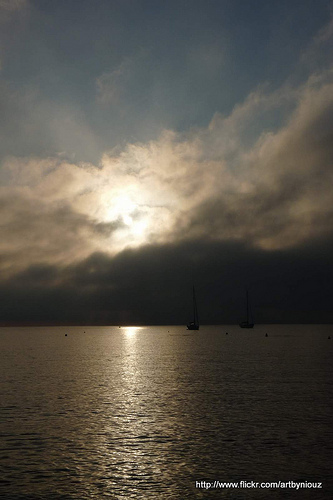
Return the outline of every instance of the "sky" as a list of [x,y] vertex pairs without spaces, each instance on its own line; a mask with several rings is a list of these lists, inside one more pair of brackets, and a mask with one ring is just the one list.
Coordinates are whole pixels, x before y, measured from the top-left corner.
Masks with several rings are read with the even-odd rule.
[[333,2],[329,0],[164,0],[0,0],[0,324],[101,324],[105,325],[186,324],[191,318],[193,284],[196,288],[200,321],[207,324],[238,323],[245,315],[245,289],[249,290],[255,323],[333,323],[333,223]]

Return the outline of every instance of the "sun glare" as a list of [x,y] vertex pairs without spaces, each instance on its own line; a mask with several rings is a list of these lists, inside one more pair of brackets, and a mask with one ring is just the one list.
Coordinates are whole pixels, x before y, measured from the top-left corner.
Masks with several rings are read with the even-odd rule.
[[148,206],[142,204],[142,192],[138,198],[138,202],[134,201],[134,194],[121,193],[115,195],[109,194],[101,200],[103,209],[100,216],[104,222],[115,222],[118,226],[112,235],[112,241],[120,247],[118,248],[123,248],[129,245],[133,246],[137,246],[144,243],[147,239],[151,223],[151,214]]
[[143,328],[141,327],[130,326],[128,327],[124,327],[125,335],[128,337],[133,337]]
[[130,215],[126,214],[122,216],[123,221],[126,225],[131,226],[133,225],[133,219]]
[[112,199],[108,201],[108,204],[106,216],[109,220],[116,220],[120,218],[122,219],[124,223],[130,225],[132,220],[131,215],[138,207],[138,205],[132,201],[132,200],[129,196],[125,194],[121,194]]

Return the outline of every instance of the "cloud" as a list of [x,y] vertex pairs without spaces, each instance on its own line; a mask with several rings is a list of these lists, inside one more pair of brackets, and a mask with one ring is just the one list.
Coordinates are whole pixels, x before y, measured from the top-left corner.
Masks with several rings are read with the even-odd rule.
[[126,324],[186,324],[192,313],[191,293],[193,281],[196,285],[200,316],[202,324],[235,324],[241,320],[244,312],[244,286],[250,286],[253,312],[257,323],[282,322],[331,322],[332,317],[330,288],[333,268],[329,265],[332,248],[332,238],[329,242],[311,242],[308,247],[271,252],[247,247],[243,243],[191,241],[174,244],[151,245],[124,251],[112,257],[104,253],[94,253],[83,261],[63,267],[41,264],[28,267],[0,284],[0,298],[2,306],[2,321],[9,322],[60,323],[117,325]]
[[99,105],[110,107],[117,107],[122,110],[130,106],[135,98],[136,94],[144,95],[144,89],[140,83],[142,84],[143,74],[148,71],[151,75],[152,68],[148,56],[148,51],[140,49],[130,57],[124,57],[121,62],[109,71],[105,71],[95,79],[96,89],[96,98]]
[[28,0],[0,0],[0,11],[1,15],[17,12],[24,10],[29,6],[29,4]]
[[316,53],[318,56],[318,51],[323,49],[331,48],[330,44],[333,38],[333,16],[331,11],[331,17],[330,21],[321,28],[317,34],[313,37],[305,51],[301,59],[302,63],[309,56],[314,56]]
[[4,273],[11,273],[37,263],[63,265],[74,260],[85,258],[98,248],[98,241],[107,239],[115,229],[123,225],[122,221],[118,220],[107,222],[95,220],[88,210],[75,210],[75,201],[86,194],[80,190],[89,190],[92,186],[89,168],[70,165],[56,160],[32,160],[24,161],[8,159],[2,172],[2,182],[3,186],[0,191],[0,210],[1,226],[3,237],[0,244],[1,252],[3,254],[2,269]]
[[15,88],[3,79],[0,83],[0,109],[1,113],[0,128],[0,159],[9,156],[29,157],[33,155],[40,157],[61,154],[67,158],[89,161],[100,159],[100,142],[98,136],[89,124],[85,113],[74,103],[61,99],[56,101],[45,97],[37,84],[24,85],[20,88]]
[[122,63],[119,67],[110,72],[104,73],[96,79],[97,95],[98,101],[103,104],[118,104],[123,88],[123,82],[126,77],[128,72],[126,68],[126,63]]
[[28,5],[28,0],[0,0],[0,9],[8,10],[9,11],[13,11],[20,10]]
[[[297,247],[315,238],[328,238],[332,231],[333,85],[333,67],[327,65],[322,69],[313,70],[305,80],[296,83],[289,80],[279,88],[273,90],[269,84],[261,84],[227,115],[215,113],[207,127],[191,128],[185,131],[165,130],[156,138],[143,142],[135,142],[104,150],[99,162],[81,162],[69,149],[90,151],[94,157],[101,147],[83,112],[76,107],[40,98],[39,88],[33,87],[17,92],[2,82],[3,98],[1,103],[6,119],[3,144],[8,153],[1,167],[0,213],[3,236],[0,246],[2,257],[0,267],[8,275],[36,265],[66,266],[82,261],[97,252],[115,256],[126,249],[147,245],[178,244],[200,239],[209,241],[236,242],[267,251]],[[140,64],[148,54],[142,52],[137,58],[126,58],[119,66],[96,79],[100,103],[114,107],[126,105],[127,92]],[[331,40],[331,22],[309,45],[314,50]],[[221,53],[212,46],[206,62],[221,60]],[[26,147],[13,155],[18,137],[26,137]],[[36,134],[42,123],[46,123],[41,134]],[[43,149],[53,152],[43,156]],[[29,120],[20,119],[23,113]],[[192,52],[199,57],[197,48]]]
[[98,101],[102,104],[118,104],[122,95],[124,88],[123,88],[130,75],[130,64],[129,59],[121,63],[117,68],[111,71],[104,73],[96,79],[97,95]]
[[[157,241],[173,241],[199,237],[220,240],[241,240],[266,249],[283,248],[299,244],[314,237],[320,237],[332,231],[331,219],[332,196],[330,187],[332,179],[333,86],[331,73],[327,72],[320,78],[310,78],[307,83],[297,88],[283,88],[271,93],[261,89],[253,93],[227,117],[216,115],[207,129],[197,129],[184,134],[165,132],[157,141],[129,146],[115,161],[144,189],[155,194],[172,216],[157,236]],[[263,122],[269,124],[271,115],[282,107],[291,110],[288,118],[282,125],[274,123],[271,130],[259,128]]]
[[[129,144],[124,148],[105,153],[99,165],[67,162],[60,158],[7,158],[1,173],[4,188],[1,193],[1,213],[3,233],[2,250],[6,256],[3,265],[5,269],[28,266],[35,263],[64,264],[81,260],[96,251],[114,255],[128,247],[175,242],[201,238],[213,241],[238,241],[267,250],[281,249],[299,245],[314,238],[324,237],[332,233],[332,222],[333,94],[332,72],[326,71],[296,88],[287,87],[271,92],[263,87],[254,92],[228,116],[215,115],[208,127],[193,129],[185,133],[166,131],[157,139],[144,143]],[[275,109],[289,111],[288,119],[271,122]]]

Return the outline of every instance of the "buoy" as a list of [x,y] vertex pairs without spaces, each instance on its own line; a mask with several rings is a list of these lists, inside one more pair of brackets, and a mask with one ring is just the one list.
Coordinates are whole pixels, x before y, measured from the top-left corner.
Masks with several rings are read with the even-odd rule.
[[67,333],[64,335],[67,336]]

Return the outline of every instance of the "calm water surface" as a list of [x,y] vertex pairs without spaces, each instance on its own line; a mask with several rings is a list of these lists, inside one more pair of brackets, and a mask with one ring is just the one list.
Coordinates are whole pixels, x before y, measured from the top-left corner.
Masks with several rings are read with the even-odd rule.
[[[0,368],[1,404],[0,499],[141,499],[244,498],[273,499],[277,498],[320,499],[333,498],[332,469],[333,456],[332,397],[333,326],[329,325],[260,325],[251,330],[242,330],[236,326],[202,326],[199,332],[187,332],[183,326],[130,328],[106,327],[0,328],[1,363]],[[243,480],[261,482],[288,481],[323,482],[323,489],[208,489],[196,487],[196,481],[216,481],[226,482]]]

